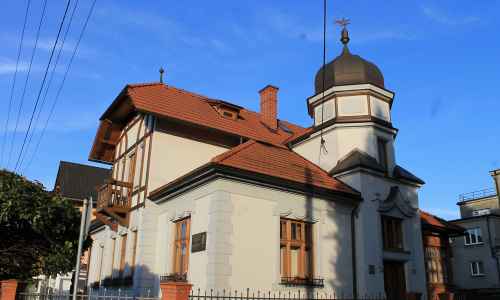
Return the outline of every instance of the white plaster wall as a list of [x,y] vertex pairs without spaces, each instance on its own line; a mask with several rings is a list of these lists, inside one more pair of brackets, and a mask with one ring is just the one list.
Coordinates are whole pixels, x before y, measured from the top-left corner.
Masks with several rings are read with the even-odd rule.
[[370,100],[371,114],[374,116],[384,120],[390,122],[390,110],[389,105],[388,103],[377,98],[373,96],[370,96]]
[[331,201],[314,198],[309,199],[303,195],[232,181],[219,179],[177,197],[158,204],[158,219],[156,232],[157,250],[156,274],[171,273],[172,255],[173,225],[172,220],[191,213],[191,234],[207,231],[207,251],[190,254],[188,278],[195,288],[208,289],[232,289],[243,290],[247,288],[256,289],[287,289],[280,284],[279,220],[281,216],[299,219],[305,218],[314,222],[314,248],[316,277],[325,279],[325,290],[351,293],[352,287],[350,226],[350,208]]
[[153,134],[153,146],[151,156],[151,165],[148,191],[151,191],[183,175],[208,162],[217,155],[228,150],[222,147],[208,144],[176,136],[156,130]]
[[387,148],[388,162],[389,170],[392,170],[395,164],[394,138],[392,134],[380,129],[372,124],[361,124],[337,125],[333,125],[323,131],[323,138],[325,142],[326,151],[320,151],[320,136],[318,132],[308,139],[294,146],[293,151],[301,155],[324,169],[324,170],[329,171],[342,159],[354,149],[358,149],[368,154],[378,160],[377,137],[380,137],[388,141]]
[[[415,213],[413,217],[406,217],[396,208],[385,214],[405,219],[403,223],[404,248],[409,254],[389,257],[383,250],[382,240],[381,215],[378,211],[380,201],[386,199],[392,186],[398,186],[404,199],[408,200],[414,208],[419,208],[417,187],[403,184],[381,177],[365,173],[356,172],[338,178],[362,193],[363,201],[360,207],[358,216],[356,220],[357,249],[359,288],[360,294],[374,294],[384,293],[383,263],[385,254],[386,259],[403,259],[407,260],[405,267],[406,287],[408,292],[419,292],[426,296],[426,285],[423,248],[419,214]],[[376,274],[369,274],[368,265],[374,265],[376,269]]]
[[318,125],[322,123],[322,121],[325,122],[336,117],[335,100],[336,99],[332,99],[318,105],[314,108],[314,115],[315,125]]
[[353,96],[341,96],[337,97],[338,115],[341,116],[351,116],[364,115],[368,115],[367,95],[355,95]]
[[[106,242],[109,238],[109,227],[105,227],[102,229],[90,235],[93,240],[89,265],[88,283],[90,284],[99,280],[103,279],[102,272],[106,271],[104,268],[105,260],[110,258],[105,256],[106,252],[105,246]],[[102,260],[102,266],[100,265]],[[99,274],[100,270],[101,274]]]

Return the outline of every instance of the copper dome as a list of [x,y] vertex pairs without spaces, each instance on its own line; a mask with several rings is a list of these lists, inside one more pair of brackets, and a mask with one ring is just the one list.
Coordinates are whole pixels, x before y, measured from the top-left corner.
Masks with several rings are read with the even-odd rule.
[[[342,85],[364,84],[369,83],[384,88],[384,79],[382,73],[376,65],[360,57],[360,56],[351,54],[347,46],[348,38],[344,37],[343,38],[344,47],[342,53],[331,62],[327,64],[318,71],[315,78],[315,93],[317,94],[327,90],[332,87]],[[323,85],[323,73],[324,75],[324,88]]]

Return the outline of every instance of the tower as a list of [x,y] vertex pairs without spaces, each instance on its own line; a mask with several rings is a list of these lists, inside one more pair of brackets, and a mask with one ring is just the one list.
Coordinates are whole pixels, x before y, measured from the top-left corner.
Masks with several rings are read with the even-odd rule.
[[344,22],[340,22],[344,27],[341,32],[342,51],[335,59],[321,67],[315,77],[315,93],[307,99],[308,112],[313,120],[313,124],[307,133],[289,142],[293,150],[317,164],[336,178],[346,183],[361,193],[363,200],[357,210],[354,224],[355,232],[353,247],[355,255],[356,269],[353,273],[356,283],[358,293],[370,295],[386,294],[387,299],[403,299],[407,293],[419,293],[425,295],[425,274],[420,223],[418,211],[418,190],[425,182],[396,164],[394,143],[398,130],[392,125],[391,110],[395,93],[386,88],[382,72],[376,65],[351,52],[348,46],[350,38]]
[[320,68],[315,77],[315,94],[307,99],[308,114],[313,118],[313,126],[309,133],[301,139],[294,141],[294,150],[302,154],[318,148],[322,138],[324,139],[322,150],[314,161],[329,172],[336,166],[338,161],[343,159],[356,150],[369,155],[377,160],[385,169],[387,173],[391,175],[395,166],[394,141],[398,130],[393,127],[391,119],[391,109],[395,93],[385,88],[384,78],[379,68],[374,64],[350,52],[348,45],[350,39],[347,29],[343,28],[341,35],[341,40],[343,47],[341,54],[332,61]]

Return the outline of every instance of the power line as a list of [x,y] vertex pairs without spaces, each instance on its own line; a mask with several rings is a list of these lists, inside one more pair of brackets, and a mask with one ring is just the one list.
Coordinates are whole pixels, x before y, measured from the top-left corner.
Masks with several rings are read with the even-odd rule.
[[71,1],[72,0],[68,0],[63,17],[60,24],[56,39],[51,50],[49,61],[45,69],[44,75],[35,103],[34,108],[31,115],[28,127],[25,134],[24,138],[18,157],[14,170],[17,170],[26,142],[32,123],[36,110],[46,79],[50,66],[60,35]]
[[15,135],[17,131],[22,110],[25,95],[27,86],[31,71],[32,65],[38,44],[41,28],[42,27],[45,15],[47,3],[47,0],[44,0],[41,17],[39,22],[34,45],[31,56],[26,77],[24,84],[23,90],[20,101],[16,119],[15,127],[12,133],[12,138],[8,158],[8,165],[10,164],[13,148],[15,141]]
[[[51,71],[49,79],[47,84],[45,90],[38,112],[35,119],[33,127],[36,128],[41,114],[46,101],[47,96],[49,91],[54,77],[55,71],[58,65],[66,39],[72,23],[76,10],[78,6],[79,0],[76,0],[75,5],[74,5],[65,31],[61,42],[61,46],[59,47],[57,55]],[[32,130],[29,136],[26,146],[26,150],[23,154],[19,165],[22,166],[24,159],[28,153],[29,146],[35,134],[35,130]]]
[[8,127],[10,120],[10,116],[12,105],[13,96],[15,88],[16,82],[19,63],[22,51],[25,32],[31,0],[28,0],[27,3],[25,15],[18,49],[16,64],[10,93],[7,114],[7,118],[5,124],[5,129],[3,137],[1,155],[0,163],[3,163],[4,158],[5,146],[7,139],[7,135]]
[[78,48],[87,26],[94,9],[97,0],[94,0],[91,6],[88,14],[74,49],[70,60],[67,67],[53,103],[49,114],[47,118],[39,138],[34,151],[28,163],[25,168],[26,171],[31,164],[38,151],[40,145],[49,122],[54,112],[56,106],[58,102],[59,97],[64,85],[71,66],[76,55]]
[[327,20],[327,0],[323,0],[323,45],[322,70],[323,68],[322,77],[322,96],[321,111],[320,146],[319,152],[318,163],[320,166],[321,158],[321,154],[322,150],[327,152],[325,143],[326,143],[323,137],[324,117],[324,108],[325,104],[324,99],[325,90],[326,62],[326,42]]

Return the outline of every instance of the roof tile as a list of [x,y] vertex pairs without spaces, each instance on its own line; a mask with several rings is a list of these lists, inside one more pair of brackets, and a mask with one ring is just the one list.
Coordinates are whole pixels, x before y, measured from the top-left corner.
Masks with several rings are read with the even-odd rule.
[[318,166],[289,149],[283,146],[251,140],[213,158],[211,162],[218,164],[237,168],[248,171],[280,178],[303,184],[308,184],[318,187],[353,194],[358,194],[356,191],[340,181],[332,177],[325,171]]

